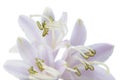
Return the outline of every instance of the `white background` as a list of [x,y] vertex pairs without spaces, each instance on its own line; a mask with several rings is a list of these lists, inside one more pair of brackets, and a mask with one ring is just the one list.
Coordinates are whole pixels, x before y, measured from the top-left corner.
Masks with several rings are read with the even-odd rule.
[[[111,44],[115,45],[115,48],[113,54],[108,60],[106,63],[110,68],[111,73],[115,76],[116,80],[120,80],[120,36],[120,0],[0,0],[0,80],[18,80],[6,72],[3,68],[3,65],[6,60],[11,59],[19,58],[19,56],[18,55],[13,53],[9,53],[9,49],[14,45],[18,36],[24,36],[23,32],[22,31],[19,27],[17,20],[18,20],[19,15],[24,14],[29,16],[31,14],[41,14],[45,7],[47,7],[47,6],[52,8],[55,14],[57,19],[59,18],[63,11],[69,12],[68,13],[68,27],[69,31],[71,31],[76,20],[76,19],[81,18],[84,22],[86,26],[87,30],[87,38],[86,45],[103,42],[111,43]],[[69,36],[70,34],[72,32],[69,32]]]

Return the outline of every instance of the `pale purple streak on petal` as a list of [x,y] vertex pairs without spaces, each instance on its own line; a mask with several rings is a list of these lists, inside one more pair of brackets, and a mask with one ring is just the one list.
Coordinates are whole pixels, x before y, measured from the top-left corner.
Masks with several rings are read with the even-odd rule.
[[16,77],[23,80],[24,79],[28,78],[29,73],[28,72],[29,66],[27,65],[22,61],[18,60],[11,60],[7,61],[4,65],[4,68],[10,73]]
[[80,19],[78,20],[77,21],[74,27],[71,37],[70,41],[73,46],[82,45],[83,45],[86,39],[86,30],[84,25],[82,21]]
[[29,39],[33,42],[37,42],[35,41],[39,42],[37,43],[41,42],[41,32],[34,21],[30,18],[26,16],[22,15],[20,16],[18,21],[20,26],[28,38]]
[[95,50],[96,50],[96,55],[93,57],[89,58],[89,60],[102,61],[106,61],[111,55],[113,51],[114,47],[114,46],[109,44],[103,43],[98,43],[100,44],[96,44],[89,46],[92,48]]
[[78,79],[82,80],[115,80],[113,76],[109,73],[108,73],[102,68],[98,66],[94,66],[95,70],[93,71],[87,70],[89,71],[81,70],[81,76],[76,79],[80,78]]
[[31,46],[29,42],[26,42],[28,41],[22,38],[18,38],[17,43],[18,49],[20,53],[20,54],[24,61],[30,65],[30,64],[34,63],[35,58],[37,53],[33,46]]

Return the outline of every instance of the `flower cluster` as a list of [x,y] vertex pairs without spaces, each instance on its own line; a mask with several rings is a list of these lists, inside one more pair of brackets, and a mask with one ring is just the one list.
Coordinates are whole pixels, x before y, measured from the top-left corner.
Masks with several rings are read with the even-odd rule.
[[[73,31],[70,40],[64,40],[64,38],[68,31],[67,28],[67,14],[68,13],[64,12],[59,20],[55,20],[54,14],[50,8],[46,8],[43,13],[42,15],[30,15],[30,17],[29,17],[22,15],[20,16],[18,21],[20,26],[25,33],[26,37],[27,35],[28,40],[25,39],[20,37],[17,39],[16,48],[12,48],[12,49],[16,49],[16,52],[19,52],[21,57],[22,57],[22,60],[9,60],[5,62],[4,68],[10,73],[21,80],[115,80],[113,76],[109,73],[109,68],[104,63],[111,55],[113,51],[113,45],[112,45],[105,43],[100,43],[87,46],[83,46],[86,39],[86,30],[82,20],[78,19],[73,29]],[[60,59],[56,59],[58,55],[58,53],[63,54],[61,58]],[[60,53],[60,50],[64,48],[65,49],[63,53]]]

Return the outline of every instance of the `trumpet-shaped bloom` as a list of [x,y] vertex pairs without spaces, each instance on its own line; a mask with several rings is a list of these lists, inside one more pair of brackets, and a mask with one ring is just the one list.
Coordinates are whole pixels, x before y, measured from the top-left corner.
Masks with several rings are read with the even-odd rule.
[[[67,19],[67,14],[68,13],[64,12],[61,17],[58,21],[56,20],[55,19],[53,12],[50,8],[46,8],[43,12],[43,14],[41,15],[31,15],[30,17],[24,16],[26,15],[21,15],[18,20],[19,24],[21,28],[24,32],[27,37],[34,46],[36,46],[36,48],[41,48],[41,44],[48,47],[53,51],[54,57],[55,57],[58,51],[59,44],[60,45],[64,45],[61,43],[64,43],[64,41],[62,41],[64,37],[67,33],[67,25],[66,27]],[[15,45],[11,50],[12,51],[14,52],[15,51],[16,53],[17,49]],[[35,21],[34,18],[36,17],[40,17],[39,19]],[[57,48],[55,47],[58,46]]]
[[[46,80],[52,80],[50,79],[54,80],[58,78],[61,74],[63,72],[59,71],[61,70],[59,69],[63,67],[55,66],[60,63],[60,65],[62,61],[60,61],[54,62],[53,58],[53,54],[48,51],[49,52],[45,52],[47,54],[42,55],[44,52],[44,51],[39,53],[29,42],[22,38],[19,38],[17,41],[17,45],[20,55],[22,58],[22,60],[8,60],[5,64],[4,66],[7,71],[12,74],[16,77],[17,77],[21,80],[44,80],[48,79]],[[46,50],[48,50],[47,47]]]
[[[66,70],[63,75],[62,77],[66,80],[115,80],[111,74],[110,75],[109,70],[107,66],[107,64],[106,66],[103,62],[107,60],[111,55],[113,51],[114,46],[106,43],[99,43],[88,46],[84,46],[84,43],[86,39],[86,30],[84,25],[82,21],[80,20],[79,19],[76,23],[72,33],[70,41],[66,51],[64,53],[62,59],[66,61]],[[101,65],[103,66],[107,69],[106,71],[102,68],[97,65]],[[71,77],[66,77],[66,76],[70,76]]]

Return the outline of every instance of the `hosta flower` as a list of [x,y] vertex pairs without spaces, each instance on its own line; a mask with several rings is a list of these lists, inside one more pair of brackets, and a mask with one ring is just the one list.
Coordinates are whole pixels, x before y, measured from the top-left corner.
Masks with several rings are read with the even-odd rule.
[[[46,50],[45,48],[46,52],[42,51],[44,52],[39,52],[28,42],[24,39],[23,38],[19,38],[17,41],[17,45],[20,55],[21,56],[23,60],[8,60],[5,64],[4,66],[7,71],[12,74],[16,77],[17,77],[21,80],[54,80],[58,78],[61,74],[61,73],[60,69],[63,67],[57,66],[55,65],[57,64],[61,64],[61,61],[57,61],[55,64],[52,53],[46,48]],[[43,53],[44,55],[44,56],[42,55]],[[45,53],[47,54],[44,54]]]
[[[70,43],[69,47],[67,49],[64,53],[62,59],[66,61],[66,70],[63,75],[62,78],[66,80],[114,80],[113,76],[109,73],[109,69],[108,68],[103,62],[107,60],[112,53],[113,51],[113,45],[112,45],[105,43],[100,43],[88,46],[83,46],[84,43],[86,38],[86,30],[82,21],[80,20],[79,19],[76,23],[71,36]],[[103,66],[108,70],[106,71],[102,68],[98,66],[101,65]],[[67,77],[68,76],[70,77]]]
[[[30,40],[33,42],[35,42],[36,44],[40,43],[39,44],[46,42],[47,42],[47,43],[50,47],[54,48],[55,45],[60,41],[61,41],[66,34],[67,32],[66,22],[67,18],[67,14],[64,12],[61,17],[58,21],[55,20],[54,15],[51,9],[50,8],[46,8],[43,13],[42,15],[31,15],[30,17],[24,16],[23,15],[19,17],[19,21],[18,19],[20,25],[22,29],[25,33],[26,35],[29,39]],[[35,17],[39,18],[36,20],[34,20]]]
[[[16,48],[20,54],[22,58],[22,60],[8,60],[5,64],[5,69],[10,73],[17,77],[21,80],[56,80],[60,79],[67,80],[114,80],[113,76],[109,73],[109,68],[104,63],[111,55],[113,51],[113,45],[112,45],[105,43],[101,43],[95,44],[88,46],[84,46],[84,43],[86,39],[86,30],[83,23],[80,19],[78,20],[77,21],[73,30],[70,40],[64,40],[64,37],[67,33],[67,25],[66,27],[67,19],[67,14],[63,13],[61,18],[59,20],[55,20],[54,14],[50,8],[46,8],[43,13],[42,15],[32,15],[29,17],[22,15],[20,16],[18,21],[22,29],[25,33],[29,41],[26,40],[20,37],[17,41],[17,48]],[[61,48],[65,48],[66,49],[61,59],[57,60],[56,55],[60,55],[58,53]]]
[[[58,48],[56,49],[55,50],[56,46],[63,45],[64,41],[62,41],[62,40],[66,34],[67,33],[67,29],[66,25],[67,21],[67,13],[64,12],[61,17],[58,21],[56,21],[52,10],[50,8],[46,8],[43,13],[42,15],[32,15],[29,17],[28,17],[24,15],[22,15],[20,16],[18,21],[20,26],[24,32],[25,34],[32,44],[36,46],[36,48],[41,49],[41,46],[42,48],[44,44],[44,46],[48,46],[50,50],[51,49],[53,51],[54,57],[55,57],[58,51]],[[11,50],[11,51],[15,51],[17,50],[16,46],[14,46]],[[37,17],[37,20],[33,19]],[[42,43],[42,47],[41,45]]]

